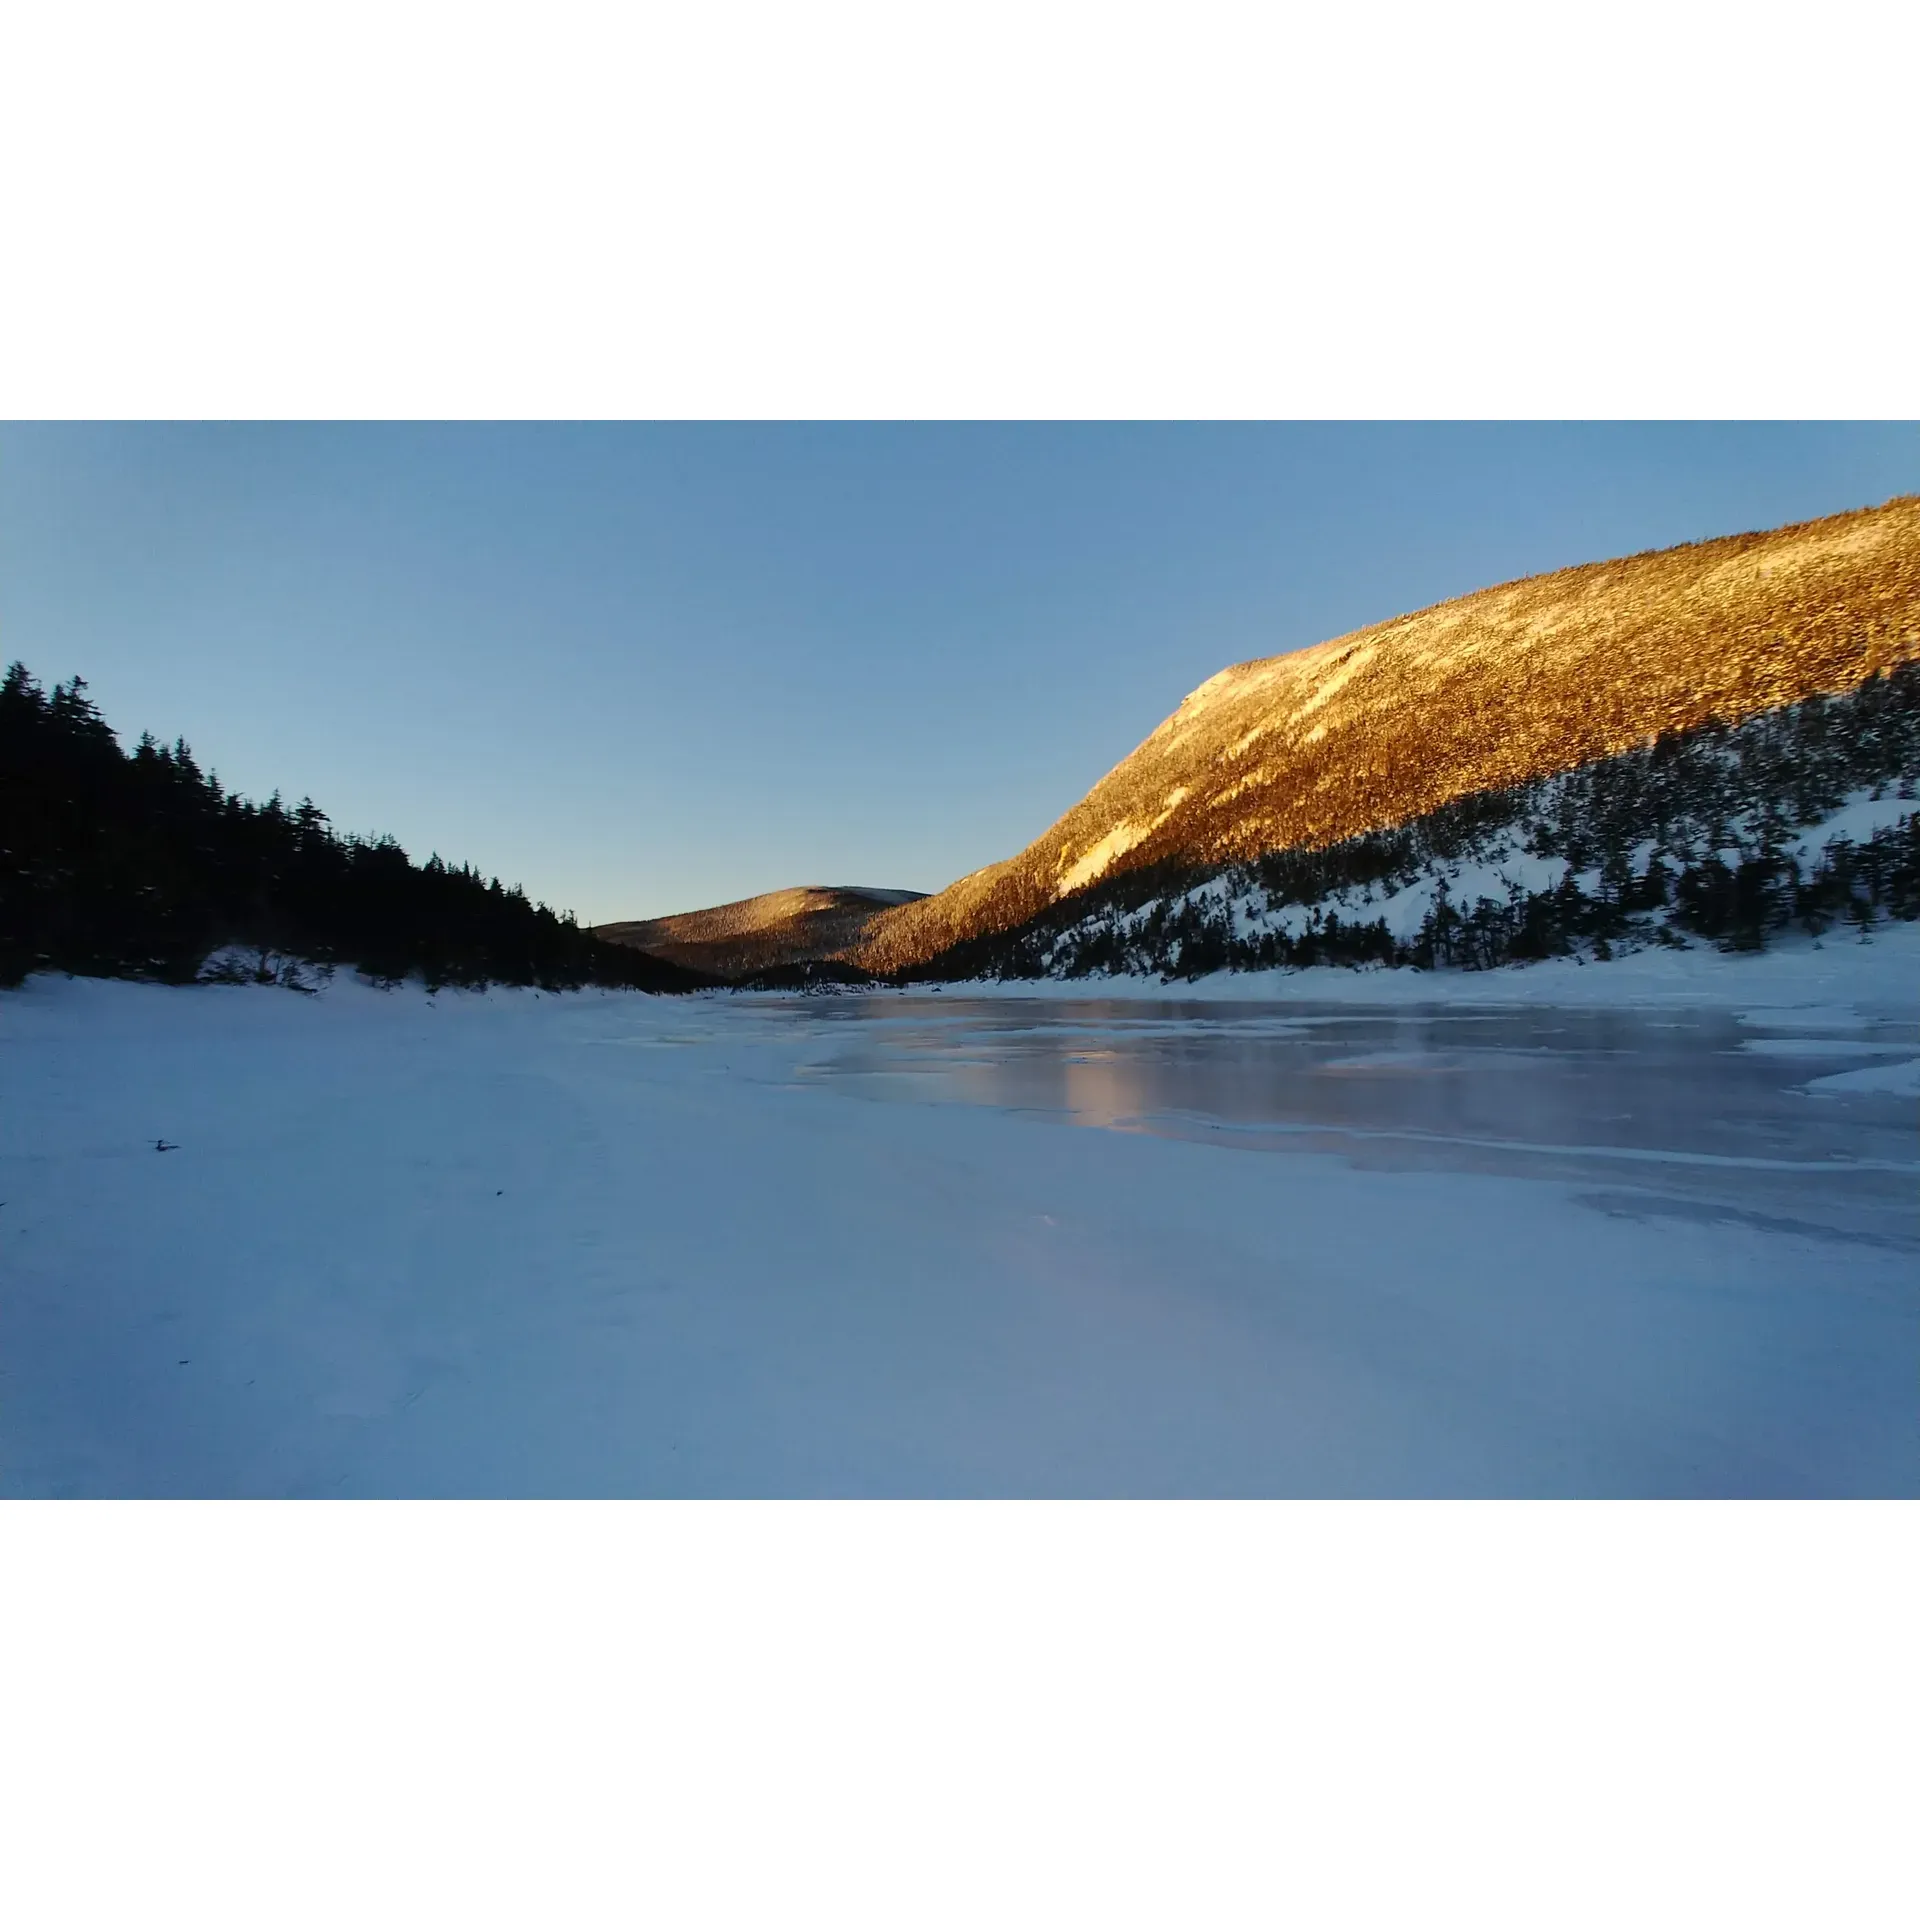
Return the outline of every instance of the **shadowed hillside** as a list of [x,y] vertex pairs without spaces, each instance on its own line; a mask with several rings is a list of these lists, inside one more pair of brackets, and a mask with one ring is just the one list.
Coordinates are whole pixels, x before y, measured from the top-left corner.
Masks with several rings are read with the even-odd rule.
[[650,920],[606,924],[591,930],[601,938],[724,979],[739,979],[772,968],[789,967],[827,958],[859,939],[878,914],[928,897],[911,891],[852,887],[795,887],[704,910]]
[[1920,497],[1904,497],[1873,509],[1560,571],[1493,588],[1300,651],[1231,667],[1196,689],[1150,737],[1027,850],[927,898],[877,915],[841,957],[880,973],[920,966],[954,945],[1019,926],[1066,896],[1129,870],[1163,864],[1205,869],[1290,848],[1324,847],[1420,817],[1460,797],[1559,773],[1712,720],[1732,723],[1816,694],[1845,692],[1920,651]]
[[144,734],[132,752],[124,752],[77,676],[47,693],[18,661],[0,678],[0,988],[43,970],[175,982],[250,979],[306,989],[336,965],[351,965],[382,983],[417,976],[430,986],[502,984],[562,989],[598,984],[678,993],[711,985],[705,978],[643,954],[612,948],[516,887],[433,856],[417,865],[394,839],[339,835],[310,799],[288,809],[277,792],[264,803],[247,802],[198,765],[183,738],[169,747]]

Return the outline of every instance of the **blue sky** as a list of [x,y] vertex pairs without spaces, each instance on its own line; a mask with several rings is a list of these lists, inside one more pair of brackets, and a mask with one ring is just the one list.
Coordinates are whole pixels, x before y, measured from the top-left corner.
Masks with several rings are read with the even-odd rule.
[[1230,662],[1315,643],[1361,625],[1528,572],[1838,511],[1920,489],[1920,428],[1910,425],[1508,425],[1048,426],[1044,425],[0,426],[0,659],[22,658],[46,682],[79,671],[122,736],[182,734],[231,787],[314,797],[343,830],[393,831],[412,852],[468,860],[590,920],[674,911],[804,881],[932,888],[1024,845],[1145,736],[1193,686]]

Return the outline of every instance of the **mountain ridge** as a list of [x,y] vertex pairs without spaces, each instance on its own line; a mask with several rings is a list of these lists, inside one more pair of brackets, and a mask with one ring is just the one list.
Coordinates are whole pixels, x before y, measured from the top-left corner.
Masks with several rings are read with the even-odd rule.
[[858,937],[877,914],[928,897],[910,890],[849,886],[801,886],[780,889],[712,907],[644,920],[605,923],[588,930],[602,939],[730,981],[766,971],[827,960]]
[[1021,852],[925,898],[876,913],[835,957],[881,975],[913,971],[963,943],[1005,933],[1100,880],[1159,864],[1211,869],[1294,848],[1329,846],[1430,814],[1456,800],[1561,773],[1715,721],[1730,725],[1816,695],[1847,693],[1920,654],[1920,496],[1901,496],[1880,506],[1598,562],[1499,584],[1296,651],[1231,665],[1200,685],[1088,794]]
[[1162,866],[1127,871],[1066,896],[1014,930],[961,943],[913,977],[1031,979],[1158,974],[1162,978],[1332,966],[1472,970],[1557,957],[1609,961],[1648,946],[1684,948],[1703,940],[1730,952],[1756,952],[1781,937],[1866,936],[1882,922],[1920,919],[1920,659],[1899,664],[1852,691],[1769,710],[1731,728],[1710,724],[1518,786],[1465,796],[1413,821],[1321,848],[1292,848],[1206,871]]

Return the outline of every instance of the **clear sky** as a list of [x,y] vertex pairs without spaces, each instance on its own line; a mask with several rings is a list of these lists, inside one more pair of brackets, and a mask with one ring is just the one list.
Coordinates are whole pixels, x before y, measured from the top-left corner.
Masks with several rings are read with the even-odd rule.
[[675,911],[801,882],[932,888],[1025,845],[1153,729],[1192,687],[1231,662],[1290,649],[1524,573],[1871,504],[1920,487],[1920,428],[1909,424],[1053,426],[803,426],[0,426],[0,659],[23,658],[45,683],[79,671],[122,738],[182,735],[231,788],[314,797],[342,830],[393,832],[413,854],[468,860],[589,921]]

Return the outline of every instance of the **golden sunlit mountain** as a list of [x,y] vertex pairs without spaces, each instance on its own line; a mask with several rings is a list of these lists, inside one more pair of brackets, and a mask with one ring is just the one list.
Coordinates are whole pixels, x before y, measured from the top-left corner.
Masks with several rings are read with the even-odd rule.
[[879,973],[920,965],[962,940],[1003,931],[1105,876],[1167,860],[1204,868],[1290,847],[1326,845],[1423,815],[1457,797],[1571,769],[1675,731],[1743,718],[1814,695],[1840,693],[1920,653],[1920,497],[1901,497],[1878,508],[1569,569],[1498,586],[1296,652],[1230,667],[1205,683],[1081,801],[1024,851],[932,895],[870,915],[840,957]]
[[792,887],[715,907],[650,920],[613,923],[591,929],[600,937],[724,980],[739,979],[763,969],[818,961],[855,941],[878,913],[927,897],[910,891],[853,887]]

